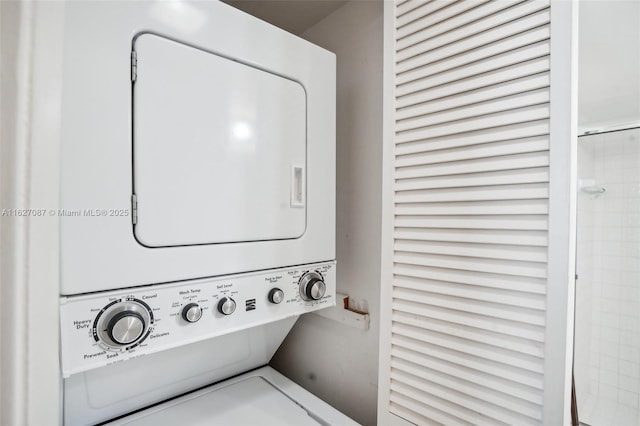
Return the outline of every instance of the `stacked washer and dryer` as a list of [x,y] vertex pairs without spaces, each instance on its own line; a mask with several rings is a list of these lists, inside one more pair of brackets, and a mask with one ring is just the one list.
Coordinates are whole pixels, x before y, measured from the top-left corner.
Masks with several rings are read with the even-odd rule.
[[267,366],[299,315],[335,305],[335,55],[218,1],[194,2],[175,0],[128,2],[66,2],[63,65],[61,212],[61,287],[60,310],[64,424],[234,424],[354,424],[351,420]]

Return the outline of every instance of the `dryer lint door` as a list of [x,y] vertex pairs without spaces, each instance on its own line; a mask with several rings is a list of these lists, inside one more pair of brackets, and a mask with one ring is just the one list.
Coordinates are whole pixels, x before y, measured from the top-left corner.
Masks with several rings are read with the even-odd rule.
[[133,85],[133,173],[137,212],[134,229],[137,240],[145,246],[158,247],[257,241],[300,238],[306,229],[305,184],[306,158],[306,92],[300,83],[250,65],[152,34],[143,34],[136,39],[134,46],[137,67]]

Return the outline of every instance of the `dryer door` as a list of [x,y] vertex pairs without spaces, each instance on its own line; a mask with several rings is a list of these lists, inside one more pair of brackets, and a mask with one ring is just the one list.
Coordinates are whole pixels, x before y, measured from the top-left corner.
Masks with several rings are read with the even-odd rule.
[[143,34],[136,39],[134,46],[137,64],[133,87],[133,157],[134,191],[137,202],[137,217],[134,230],[137,240],[145,246],[158,247],[240,242],[299,238],[306,230],[305,190],[306,148],[306,92],[300,83],[241,62],[238,58],[228,58],[152,34]]

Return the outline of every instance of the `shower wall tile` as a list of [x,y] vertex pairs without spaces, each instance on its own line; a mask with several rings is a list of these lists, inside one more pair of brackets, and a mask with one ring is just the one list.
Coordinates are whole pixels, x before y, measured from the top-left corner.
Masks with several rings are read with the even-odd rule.
[[630,338],[627,340],[625,340],[625,343],[634,342],[632,341],[638,342],[639,336],[635,333],[640,327],[640,320],[636,317],[631,317],[623,319],[621,323],[621,330],[631,332],[631,335],[636,338]]
[[638,393],[625,391],[626,390],[619,390],[618,396],[620,404],[636,408],[640,407],[639,406],[639,397]]
[[638,422],[637,410],[623,405],[622,406],[618,405],[615,410],[615,414],[613,422],[604,424],[613,424],[617,426],[637,426]]
[[[619,364],[618,359],[619,354],[618,347],[613,345],[605,345],[602,349],[600,358],[601,378],[603,372],[611,372],[617,375],[618,369]],[[609,380],[604,384],[613,384]]]
[[636,379],[636,380],[640,378],[640,365],[636,363],[630,362],[631,361],[620,360],[619,366],[619,370],[620,374],[626,376],[631,377]]
[[599,396],[603,399],[612,401],[616,401],[618,396],[618,389],[616,385],[610,385],[605,383],[601,381],[599,384]]
[[638,394],[639,390],[639,384],[637,379],[633,377],[623,375],[619,375],[618,379],[617,377],[618,388],[625,391],[632,392]]
[[[620,336],[620,340],[626,344],[628,344],[631,346],[640,347],[640,343],[638,340],[638,336],[635,330],[631,331],[626,330],[622,330],[622,325],[621,327]],[[628,323],[631,321],[625,321],[623,318],[622,324]]]
[[631,361],[629,362],[640,363],[640,348],[634,345],[622,344],[620,347],[620,360]]
[[611,386],[618,387],[618,379],[617,364],[612,371],[604,368],[600,371],[600,375],[599,379],[601,384]]

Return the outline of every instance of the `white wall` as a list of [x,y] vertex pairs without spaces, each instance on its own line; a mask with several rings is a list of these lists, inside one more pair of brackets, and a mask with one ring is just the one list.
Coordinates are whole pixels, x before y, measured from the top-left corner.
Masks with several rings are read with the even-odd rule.
[[[0,37],[0,60],[2,76],[0,90],[1,95],[0,112],[0,201],[0,208],[4,209],[15,203],[16,192],[12,187],[17,186],[13,181],[17,144],[6,142],[16,140],[19,120],[16,106],[18,97],[17,82],[18,67],[17,67],[21,13],[21,4],[17,2],[1,2],[0,7],[1,30]],[[0,425],[25,419],[16,402],[25,393],[21,381],[22,371],[13,358],[14,348],[22,343],[20,337],[11,329],[9,321],[12,309],[13,301],[17,296],[15,286],[5,285],[15,279],[14,259],[18,255],[14,251],[11,243],[14,238],[15,225],[5,217],[0,216],[0,365]]]
[[307,315],[300,319],[272,361],[274,367],[329,403],[361,423],[373,425],[376,419],[380,267],[382,129],[382,55],[383,1],[351,1],[306,32],[302,37],[337,54],[337,232],[338,291],[349,295],[358,308],[371,313],[371,328],[366,333],[315,315]]
[[579,27],[579,133],[589,130],[604,129],[632,124],[638,125],[640,121],[640,2],[625,0],[584,0],[580,2],[579,12],[580,16]]
[[[2,28],[0,61],[2,65],[2,105],[1,118],[2,136],[0,169],[2,173],[1,209],[58,209],[58,154],[60,130],[59,126],[62,34],[64,18],[61,2],[16,2],[1,2]],[[58,275],[58,219],[50,216],[9,216],[1,217],[0,258],[2,273],[0,277],[0,383],[2,390],[0,401],[0,424],[58,424],[60,415],[58,337]]]

